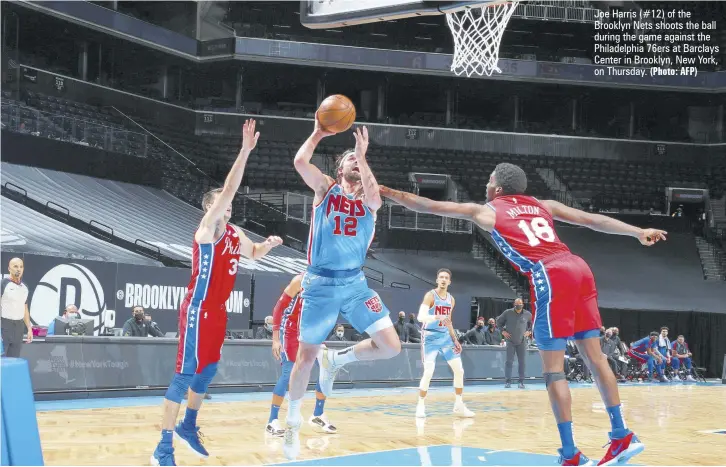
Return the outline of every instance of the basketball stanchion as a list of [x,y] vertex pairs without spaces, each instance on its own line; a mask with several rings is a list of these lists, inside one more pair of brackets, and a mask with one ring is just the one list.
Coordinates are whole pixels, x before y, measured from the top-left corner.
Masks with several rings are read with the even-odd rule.
[[44,465],[36,416],[34,399],[27,360],[15,358],[1,358],[0,367],[2,382],[0,386],[2,422],[2,465],[18,465],[39,466]]

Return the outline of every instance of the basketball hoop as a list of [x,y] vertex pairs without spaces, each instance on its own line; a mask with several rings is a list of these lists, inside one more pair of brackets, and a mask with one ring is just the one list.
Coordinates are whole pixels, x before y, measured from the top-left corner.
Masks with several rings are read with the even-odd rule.
[[468,7],[459,11],[446,14],[448,24],[455,42],[455,47],[451,67],[451,71],[460,76],[464,74],[470,78],[473,74],[491,76],[494,71],[501,74],[501,70],[497,66],[499,55],[499,48],[504,31],[519,2],[515,0],[510,2],[490,4],[479,7]]

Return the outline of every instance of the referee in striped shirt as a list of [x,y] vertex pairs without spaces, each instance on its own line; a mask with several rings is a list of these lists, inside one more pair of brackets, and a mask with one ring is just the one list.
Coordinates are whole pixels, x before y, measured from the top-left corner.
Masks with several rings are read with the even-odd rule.
[[4,356],[18,358],[23,344],[23,332],[27,327],[27,337],[25,342],[30,343],[33,337],[27,301],[28,295],[28,288],[21,280],[24,270],[23,260],[19,258],[12,258],[9,263],[9,278],[3,278],[1,284],[0,300],[1,330],[4,351]]

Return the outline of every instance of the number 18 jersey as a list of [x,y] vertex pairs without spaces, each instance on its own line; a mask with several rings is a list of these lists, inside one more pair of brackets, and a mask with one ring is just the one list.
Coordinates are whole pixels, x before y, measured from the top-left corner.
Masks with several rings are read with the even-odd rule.
[[540,201],[533,197],[522,195],[501,196],[486,204],[496,212],[495,226],[492,232],[492,237],[501,252],[523,273],[529,273],[537,262],[558,253],[570,252],[569,248],[559,239],[554,229],[554,224],[552,216],[548,210]]
[[346,194],[338,183],[334,183],[329,189],[321,202],[313,208],[312,218],[309,233],[307,258],[309,265],[319,268],[333,270],[347,270],[361,268],[365,261],[367,251],[373,239],[375,231],[375,216],[361,199],[354,199],[353,195]]

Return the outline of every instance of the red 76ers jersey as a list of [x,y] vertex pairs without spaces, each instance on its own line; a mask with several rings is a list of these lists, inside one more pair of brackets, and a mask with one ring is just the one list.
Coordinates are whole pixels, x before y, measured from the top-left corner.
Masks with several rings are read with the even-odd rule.
[[213,309],[223,307],[230,295],[235,283],[240,255],[240,239],[236,228],[231,225],[227,224],[223,235],[215,243],[198,244],[195,240],[193,244],[192,267],[192,275],[188,287],[186,299],[190,301],[191,306],[203,309]]
[[521,195],[501,196],[486,204],[494,210],[496,215],[495,226],[491,233],[492,237],[500,251],[523,273],[529,273],[536,263],[545,258],[557,253],[570,251],[566,245],[560,241],[555,231],[552,215],[540,201],[533,197]]

